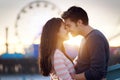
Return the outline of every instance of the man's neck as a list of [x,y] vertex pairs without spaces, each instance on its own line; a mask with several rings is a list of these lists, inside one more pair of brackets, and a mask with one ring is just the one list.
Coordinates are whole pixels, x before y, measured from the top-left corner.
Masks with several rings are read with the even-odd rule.
[[95,29],[88,25],[86,26],[85,27],[85,28],[83,32],[83,36],[85,37],[93,30]]

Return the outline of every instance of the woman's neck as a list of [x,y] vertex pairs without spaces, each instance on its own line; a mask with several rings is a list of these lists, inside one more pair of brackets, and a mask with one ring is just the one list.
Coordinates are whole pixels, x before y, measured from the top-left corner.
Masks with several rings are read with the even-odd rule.
[[63,42],[59,40],[58,40],[56,48],[60,50],[62,50],[62,48]]

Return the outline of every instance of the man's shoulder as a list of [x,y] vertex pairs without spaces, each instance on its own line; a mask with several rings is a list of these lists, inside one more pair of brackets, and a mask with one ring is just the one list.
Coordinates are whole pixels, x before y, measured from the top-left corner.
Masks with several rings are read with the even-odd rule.
[[92,31],[86,39],[88,40],[95,41],[99,41],[100,40],[101,41],[105,39],[106,41],[106,38],[102,32],[96,29]]

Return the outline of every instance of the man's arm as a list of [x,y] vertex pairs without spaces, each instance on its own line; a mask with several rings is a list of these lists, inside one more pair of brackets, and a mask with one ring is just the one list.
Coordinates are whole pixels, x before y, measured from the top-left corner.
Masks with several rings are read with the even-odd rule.
[[87,43],[87,48],[90,55],[90,68],[88,70],[84,71],[84,76],[85,76],[87,80],[94,80],[92,79],[96,80],[100,80],[104,77],[105,77],[107,70],[107,59],[108,55],[107,57],[105,49],[106,47],[104,46],[106,46],[103,38],[102,38],[98,36],[94,37],[90,36],[92,37]]

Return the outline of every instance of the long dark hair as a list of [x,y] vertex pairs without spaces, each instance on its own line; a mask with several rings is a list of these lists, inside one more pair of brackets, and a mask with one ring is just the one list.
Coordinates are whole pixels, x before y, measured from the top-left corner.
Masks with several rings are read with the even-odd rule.
[[[40,51],[39,55],[40,54],[39,62],[40,66],[40,70],[41,74],[45,76],[49,76],[49,75],[51,72],[53,67],[52,64],[52,58],[54,54],[55,48],[56,50],[57,38],[57,34],[59,31],[62,21],[62,19],[58,18],[53,18],[47,21],[47,22],[43,27],[43,29],[41,37]],[[66,52],[64,50],[63,48],[63,52]],[[66,54],[65,55],[66,57]]]

